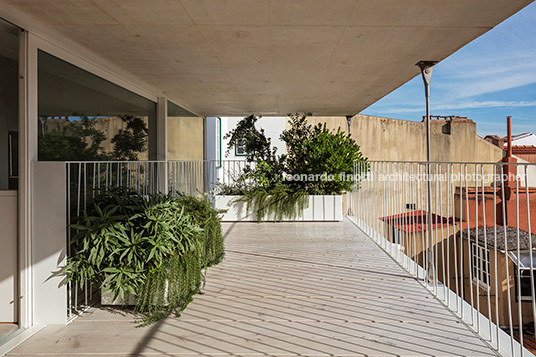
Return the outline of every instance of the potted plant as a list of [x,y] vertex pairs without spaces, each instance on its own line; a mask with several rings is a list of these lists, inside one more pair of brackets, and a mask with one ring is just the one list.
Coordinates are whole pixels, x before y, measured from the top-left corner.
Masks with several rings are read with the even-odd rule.
[[144,324],[153,322],[174,312],[178,315],[200,290],[204,281],[203,269],[222,261],[224,253],[219,214],[206,200],[188,196],[173,197],[166,195],[143,196],[130,189],[120,188],[104,191],[96,196],[91,205],[71,228],[77,231],[71,242],[71,253],[63,270],[67,277],[67,281],[77,281],[82,288],[88,281],[102,287],[102,304],[135,304],[135,311],[142,315]]
[[253,220],[261,221],[266,220],[276,221],[287,220],[335,221],[342,220],[342,194],[351,189],[356,182],[353,172],[355,163],[366,163],[367,159],[363,157],[359,147],[351,137],[340,130],[335,132],[327,129],[325,125],[320,124],[313,126],[307,123],[307,115],[290,114],[289,129],[282,132],[280,138],[286,144],[287,152],[277,156],[276,149],[271,147],[271,140],[265,136],[264,131],[256,129],[255,124],[259,117],[249,116],[238,123],[237,127],[225,136],[229,141],[227,151],[238,141],[243,142],[246,153],[246,166],[241,175],[236,178],[233,185],[219,185],[216,190],[215,200],[217,209],[228,209],[222,219],[230,221]]

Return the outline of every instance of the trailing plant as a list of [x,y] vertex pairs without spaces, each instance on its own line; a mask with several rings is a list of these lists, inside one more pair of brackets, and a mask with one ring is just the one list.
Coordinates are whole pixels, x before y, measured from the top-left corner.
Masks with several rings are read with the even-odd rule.
[[235,179],[233,184],[219,184],[215,194],[234,195],[243,195],[237,200],[247,203],[247,211],[256,214],[260,222],[268,215],[274,215],[276,219],[295,217],[301,211],[308,200],[307,195],[323,195],[340,194],[359,186],[359,179],[354,176],[354,166],[367,167],[367,159],[360,153],[360,148],[352,137],[339,129],[336,131],[328,130],[325,124],[310,125],[307,120],[309,114],[289,114],[289,128],[283,131],[279,138],[286,144],[287,153],[283,155],[276,155],[276,149],[271,147],[271,140],[265,136],[263,128],[257,129],[255,125],[260,117],[252,115],[244,118],[224,137],[229,140],[227,148],[227,154],[237,141],[243,142],[247,153],[246,166],[241,175]]
[[236,199],[236,202],[246,202],[246,211],[254,213],[258,222],[262,222],[268,217],[273,217],[275,221],[280,221],[284,218],[292,220],[296,219],[299,214],[307,207],[309,202],[307,192],[302,189],[296,189],[285,184],[281,184],[269,190],[263,187],[257,187],[247,192],[242,196]]
[[143,196],[127,188],[108,189],[95,197],[90,208],[85,211],[71,227],[77,231],[71,241],[71,254],[63,271],[67,276],[67,281],[77,281],[83,289],[85,282],[91,282],[101,287],[104,293],[112,293],[114,300],[119,297],[124,301],[127,293],[137,296],[135,311],[142,315],[142,324],[151,323],[173,312],[179,314],[200,290],[204,279],[203,269],[220,262],[223,258],[224,250],[218,211],[213,210],[207,201],[193,197],[185,196],[173,197],[166,195]]
[[189,215],[194,223],[202,229],[200,233],[201,239],[204,243],[204,253],[202,256],[204,259],[203,267],[209,267],[220,263],[224,257],[224,241],[221,226],[220,216],[218,215],[223,212],[212,208],[212,204],[206,199],[200,199],[196,197],[183,195],[177,198],[178,202],[183,208],[185,213]]

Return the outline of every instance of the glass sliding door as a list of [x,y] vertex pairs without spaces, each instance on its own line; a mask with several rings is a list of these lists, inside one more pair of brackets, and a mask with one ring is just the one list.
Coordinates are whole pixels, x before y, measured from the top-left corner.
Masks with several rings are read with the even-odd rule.
[[0,19],[0,227],[1,231],[0,236],[0,342],[18,327],[18,289],[17,285],[18,277],[18,250],[17,246],[18,198],[18,81],[18,28]]

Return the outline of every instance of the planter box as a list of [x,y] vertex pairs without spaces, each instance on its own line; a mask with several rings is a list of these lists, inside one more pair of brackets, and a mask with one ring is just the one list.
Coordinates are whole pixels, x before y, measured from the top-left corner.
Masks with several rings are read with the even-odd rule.
[[[309,206],[293,220],[283,218],[282,221],[343,221],[342,195],[309,195]],[[258,221],[254,214],[250,215],[247,214],[245,202],[232,202],[242,196],[215,196],[215,208],[228,210],[222,217],[222,222],[253,221]],[[275,221],[274,217],[268,217],[263,221]]]

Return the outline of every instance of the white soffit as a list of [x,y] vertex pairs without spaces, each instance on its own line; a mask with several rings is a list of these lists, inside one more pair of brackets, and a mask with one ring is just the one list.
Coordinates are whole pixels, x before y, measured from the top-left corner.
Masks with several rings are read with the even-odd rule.
[[159,89],[172,99],[192,111],[205,116],[258,114],[279,115],[291,112],[311,112],[315,115],[345,115],[357,113],[420,73],[414,65],[420,60],[441,60],[529,4],[532,0],[153,0],[0,0],[50,29],[69,38]]

